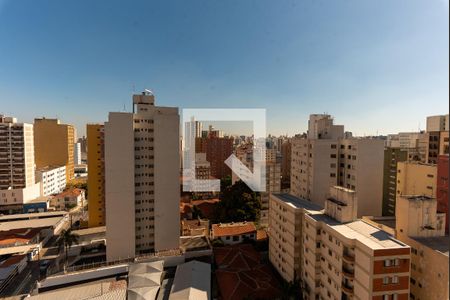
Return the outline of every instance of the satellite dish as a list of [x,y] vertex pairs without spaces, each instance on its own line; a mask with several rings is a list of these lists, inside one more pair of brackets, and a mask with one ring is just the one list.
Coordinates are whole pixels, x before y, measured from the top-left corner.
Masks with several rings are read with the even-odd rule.
[[144,91],[146,95],[150,95],[154,96],[154,94],[151,90],[147,89],[144,89]]

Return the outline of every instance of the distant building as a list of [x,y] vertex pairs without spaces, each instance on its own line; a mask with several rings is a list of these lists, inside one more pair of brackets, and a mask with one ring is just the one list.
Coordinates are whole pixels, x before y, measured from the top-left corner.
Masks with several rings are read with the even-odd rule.
[[78,141],[77,143],[74,143],[74,165],[78,165],[82,164],[82,158],[81,145]]
[[253,222],[237,222],[235,223],[228,223],[212,224],[211,233],[211,239],[217,239],[221,240],[224,244],[228,244],[228,245],[241,243],[246,240],[256,240],[256,235],[257,231],[255,226]]
[[74,146],[75,130],[72,125],[63,124],[62,125],[58,119],[39,118],[34,120],[34,138],[35,158],[36,168],[42,168],[51,165],[66,165],[66,181],[68,182],[74,178]]
[[290,140],[285,140],[281,145],[281,188],[284,189],[289,189],[290,185],[291,167],[291,155],[292,149]]
[[198,218],[200,219],[186,220],[182,220],[181,223],[181,235],[184,236],[196,236],[198,235],[209,236],[209,220],[205,219],[202,219]]
[[147,91],[141,94],[133,95],[133,112],[111,112],[105,126],[105,187],[107,238],[107,260],[110,261],[158,251],[179,249],[180,223],[179,207],[180,175],[179,117],[178,108],[155,106],[154,95]]
[[41,168],[36,170],[36,181],[40,183],[41,192],[39,193],[43,196],[47,196],[60,193],[65,190],[66,184],[66,171],[65,166],[46,166],[48,167]]
[[206,160],[210,162],[211,174],[214,178],[221,179],[227,176],[231,176],[231,169],[225,164],[225,160],[233,153],[233,139],[231,138],[217,137],[213,135],[206,138],[196,138],[196,142],[195,149],[196,153],[206,153]]
[[87,155],[88,167],[88,187],[89,195],[88,199],[89,207],[88,214],[89,212],[89,227],[105,226],[106,224],[105,218],[106,214],[105,209],[105,170],[104,128],[104,124],[88,124],[86,128],[88,149]]

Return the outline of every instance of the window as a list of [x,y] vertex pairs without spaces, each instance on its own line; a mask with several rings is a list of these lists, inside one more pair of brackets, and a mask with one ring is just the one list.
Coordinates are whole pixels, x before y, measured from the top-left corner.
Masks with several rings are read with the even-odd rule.
[[383,280],[383,284],[386,284],[384,285],[389,284],[389,277],[384,277]]
[[399,279],[398,276],[394,276],[392,279],[392,284],[398,284],[399,283]]
[[384,260],[384,267],[390,267],[391,265],[391,260]]

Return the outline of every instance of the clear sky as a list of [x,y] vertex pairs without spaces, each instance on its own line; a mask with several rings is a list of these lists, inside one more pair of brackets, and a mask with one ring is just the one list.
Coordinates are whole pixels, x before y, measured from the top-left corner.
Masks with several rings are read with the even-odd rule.
[[158,105],[186,108],[267,108],[269,132],[273,134],[294,134],[306,130],[308,114],[326,112],[335,116],[336,123],[346,125],[346,129],[360,135],[415,130],[420,126],[424,129],[426,115],[449,113],[449,13],[448,0],[329,0],[294,0],[174,0],[148,1],[78,0],[0,0],[0,113],[15,116],[21,121],[31,122],[35,116],[59,117],[63,122],[75,124],[80,134],[84,133],[85,122],[105,122],[109,111],[129,110],[132,92],[150,88],[156,93]]

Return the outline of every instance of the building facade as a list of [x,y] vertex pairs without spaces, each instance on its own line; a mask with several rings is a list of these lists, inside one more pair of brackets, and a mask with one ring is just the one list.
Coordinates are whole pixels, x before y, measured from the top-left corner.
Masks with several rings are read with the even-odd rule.
[[74,178],[74,146],[75,130],[72,125],[65,124],[61,124],[59,120],[55,119],[39,118],[41,119],[35,119],[34,126],[34,136],[35,158],[36,167],[41,168],[52,165],[66,165],[66,181],[69,182]]
[[179,119],[178,108],[162,107],[155,106],[153,94],[147,91],[139,95],[133,95],[133,113],[110,113],[108,120],[105,124],[105,189],[107,230],[106,235],[108,241],[107,254],[108,261],[171,249],[179,249],[180,225],[179,206],[180,172]]
[[88,187],[89,195],[88,200],[89,204],[89,208],[88,212],[89,216],[89,227],[106,226],[105,195],[105,160],[104,129],[104,124],[88,124],[86,128],[87,138],[87,145],[88,153],[87,151],[88,173]]
[[384,151],[384,158],[383,181],[383,197],[382,216],[394,216],[395,214],[396,193],[397,189],[397,163],[405,161],[408,159],[408,152],[399,148],[387,147]]
[[208,137],[196,138],[196,142],[195,149],[196,153],[206,153],[206,158],[209,163],[210,161],[211,175],[212,176],[217,179],[221,179],[227,176],[231,176],[231,169],[225,164],[225,160],[233,153],[233,139],[226,137],[218,137],[215,135],[210,134]]
[[396,197],[403,195],[424,195],[432,197],[436,197],[437,171],[437,166],[432,164],[428,164],[417,162],[398,162],[397,167],[397,188]]
[[18,123],[16,119],[11,117],[7,117],[0,115],[0,204],[2,207],[2,211],[21,209],[20,206],[40,196],[40,185],[35,183],[34,145],[33,130],[33,124]]
[[449,186],[449,154],[446,155],[440,155],[438,159],[437,172],[437,189],[436,193],[437,203],[437,208],[438,212],[445,213],[446,217],[445,231],[447,235],[449,233],[448,210],[448,204],[449,196],[448,198]]
[[57,194],[62,192],[66,187],[66,173],[65,166],[46,166],[48,167],[38,169],[36,172],[36,181],[40,183],[41,192],[41,196],[47,196]]

